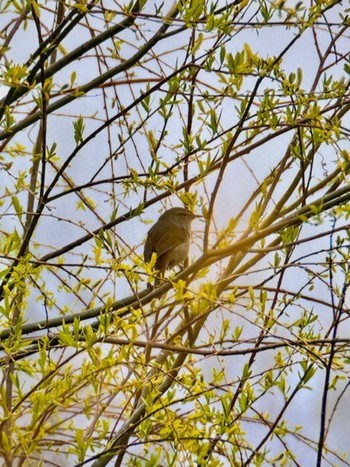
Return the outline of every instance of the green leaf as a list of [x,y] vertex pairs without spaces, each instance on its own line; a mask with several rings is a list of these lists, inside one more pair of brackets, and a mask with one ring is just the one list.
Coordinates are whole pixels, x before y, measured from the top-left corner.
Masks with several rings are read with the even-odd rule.
[[77,71],[73,71],[70,78],[70,86],[73,87],[76,80],[77,73],[75,72]]
[[11,127],[15,122],[15,120],[13,116],[9,107],[10,106],[6,106],[5,111],[5,115],[4,113],[5,119],[5,124],[4,129],[5,131],[9,131]]
[[74,138],[76,143],[79,144],[83,141],[83,134],[85,129],[84,120],[82,117],[80,117],[75,121],[73,122],[74,132]]
[[12,204],[14,208],[19,219],[21,220],[23,212],[22,206],[21,205],[19,201],[17,196],[12,196],[11,198]]

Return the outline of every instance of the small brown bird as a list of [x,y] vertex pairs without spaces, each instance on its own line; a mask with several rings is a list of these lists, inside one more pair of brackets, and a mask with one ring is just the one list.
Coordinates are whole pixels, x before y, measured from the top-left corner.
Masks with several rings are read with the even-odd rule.
[[[201,217],[194,214],[186,208],[176,207],[168,210],[163,213],[149,231],[144,248],[144,261],[150,262],[153,253],[157,254],[155,268],[159,273],[159,277],[164,277],[165,271],[173,268],[177,265],[185,262],[188,256],[189,252],[191,236],[191,223],[197,217]],[[158,279],[155,282],[156,287],[159,283]]]

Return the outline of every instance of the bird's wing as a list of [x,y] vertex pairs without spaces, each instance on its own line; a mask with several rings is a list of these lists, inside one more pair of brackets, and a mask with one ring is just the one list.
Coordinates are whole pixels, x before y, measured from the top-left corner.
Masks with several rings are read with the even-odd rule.
[[158,258],[182,243],[189,240],[190,236],[189,232],[185,229],[176,225],[172,225],[169,231],[169,225],[163,224],[162,222],[158,222],[155,226],[150,229],[145,245],[144,250],[144,256],[146,263],[150,260],[153,252],[157,253]]
[[147,236],[147,238],[144,247],[144,259],[147,264],[151,259],[152,255],[152,254],[155,250],[153,249],[152,242],[150,235],[150,231]]

